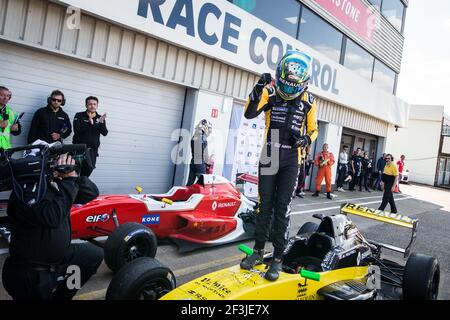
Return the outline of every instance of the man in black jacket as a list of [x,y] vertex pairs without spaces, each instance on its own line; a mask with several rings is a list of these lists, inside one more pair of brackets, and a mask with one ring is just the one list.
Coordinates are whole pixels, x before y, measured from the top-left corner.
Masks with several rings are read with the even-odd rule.
[[61,91],[55,89],[47,99],[47,106],[39,109],[35,113],[33,117],[28,136],[28,143],[31,144],[37,140],[41,140],[50,144],[57,141],[61,142],[71,134],[72,130],[69,117],[66,112],[63,111],[62,106],[64,106],[66,102],[64,95]]
[[194,135],[191,140],[191,148],[192,156],[189,173],[187,185],[188,186],[192,185],[197,177],[202,174],[206,174],[207,172],[208,166],[210,166],[210,159],[208,149],[208,145],[207,138],[210,134],[212,130],[212,126],[210,122],[203,118],[199,123],[195,129]]
[[[80,269],[81,275],[79,282],[82,287],[96,271],[103,260],[103,253],[101,249],[89,243],[79,244],[71,244],[71,233],[70,210],[73,203],[86,203],[97,197],[99,192],[95,184],[85,177],[77,177],[76,172],[72,171],[66,174],[60,174],[51,182],[49,181],[47,189],[42,199],[33,204],[23,203],[13,191],[9,200],[7,212],[10,219],[11,231],[10,256],[5,261],[2,275],[4,287],[14,300],[68,300],[73,298],[79,288],[74,288],[63,281],[70,265]],[[70,156],[61,155],[58,161],[58,165],[75,165]]]
[[73,144],[86,144],[87,147],[91,149],[91,154],[92,166],[83,165],[81,169],[81,176],[89,177],[95,167],[97,156],[98,158],[98,151],[100,144],[100,134],[106,136],[108,132],[105,121],[106,117],[106,113],[101,116],[97,113],[98,103],[98,98],[91,96],[85,100],[86,111],[77,113],[74,118],[73,127],[74,129]]

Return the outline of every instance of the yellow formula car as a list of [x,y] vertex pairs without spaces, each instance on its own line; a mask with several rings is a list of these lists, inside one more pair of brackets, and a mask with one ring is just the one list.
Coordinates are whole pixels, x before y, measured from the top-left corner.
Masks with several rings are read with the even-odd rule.
[[[409,254],[415,241],[418,221],[403,215],[389,213],[352,204],[346,204],[342,206],[340,214],[329,216],[313,215],[321,220],[320,224],[309,222],[302,226],[295,237],[290,239],[283,258],[283,271],[274,283],[263,278],[271,259],[271,253],[265,256],[264,263],[249,271],[241,269],[237,265],[199,277],[177,288],[175,278],[171,270],[153,258],[140,258],[127,265],[116,274],[108,288],[106,298],[110,300],[144,299],[181,300],[312,300],[322,299],[343,300],[395,299],[437,299],[440,279],[439,263],[436,258],[420,254]],[[366,240],[347,215],[355,215],[388,223],[410,229],[412,233],[411,239],[406,249],[372,241]],[[407,264],[394,262],[381,257],[382,248],[402,253]],[[242,245],[239,248],[247,254],[251,254],[251,249]]]

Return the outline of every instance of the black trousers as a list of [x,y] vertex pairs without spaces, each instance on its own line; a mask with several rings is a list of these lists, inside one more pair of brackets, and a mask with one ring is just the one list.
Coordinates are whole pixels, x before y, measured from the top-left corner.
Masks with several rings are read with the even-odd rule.
[[90,153],[90,158],[92,163],[92,167],[88,166],[86,162],[82,164],[80,174],[82,176],[90,177],[90,176],[95,168],[98,155],[98,151],[95,149],[88,149]]
[[271,237],[274,249],[274,258],[281,259],[288,240],[288,229],[290,221],[290,204],[295,194],[299,172],[298,159],[298,152],[293,150],[285,153],[281,152],[280,161],[280,165],[277,172],[272,174],[264,174],[264,169],[268,169],[264,166],[260,165],[259,172],[258,193],[259,191],[259,207],[256,219],[255,244],[254,249],[259,250],[264,249],[265,243],[269,238],[269,232],[272,231]]
[[354,190],[355,188],[355,186],[359,185],[359,182],[361,178],[361,173],[359,172],[355,172],[352,176],[352,180],[349,185],[349,190]]
[[192,185],[195,181],[196,177],[201,174],[206,174],[206,165],[205,163],[201,164],[195,164],[192,162],[191,161],[190,167],[189,176],[188,180],[187,185],[188,186]]
[[76,294],[79,289],[69,289],[67,285],[66,280],[58,281],[59,276],[65,277],[68,266],[79,266],[81,273],[80,284],[82,286],[95,274],[103,259],[103,250],[95,245],[88,243],[82,244],[72,244],[62,264],[57,266],[51,270],[48,268],[37,268],[36,265],[31,265],[12,257],[8,257],[4,263],[2,275],[3,286],[11,297],[15,300],[71,300]]
[[369,190],[368,187],[368,177],[369,173],[368,172],[363,170],[361,173],[359,181],[359,192],[360,190],[361,192],[363,185],[366,191]]
[[384,191],[381,206],[377,209],[384,211],[384,210],[389,202],[390,205],[391,211],[391,213],[397,213],[397,210],[392,190],[393,184],[393,182],[385,182],[384,189]]
[[305,188],[306,172],[306,166],[303,162],[300,166],[299,170],[298,181],[297,185],[296,192],[299,193]]
[[347,164],[339,164],[338,169],[338,177],[337,186],[338,188],[342,188],[347,174]]

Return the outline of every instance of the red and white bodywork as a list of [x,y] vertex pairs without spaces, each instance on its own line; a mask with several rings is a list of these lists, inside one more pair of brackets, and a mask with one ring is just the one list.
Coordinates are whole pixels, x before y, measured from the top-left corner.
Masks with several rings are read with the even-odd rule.
[[182,252],[201,246],[218,245],[253,237],[254,229],[254,217],[255,203],[249,200],[243,195],[225,178],[215,175],[201,175],[197,183],[187,187],[174,187],[165,194],[102,195],[85,205],[74,205],[71,211],[72,233],[74,239],[90,239],[111,233],[115,228],[113,217],[113,211],[115,211],[119,224],[130,222],[140,223],[152,229],[158,239],[170,238],[179,245]]

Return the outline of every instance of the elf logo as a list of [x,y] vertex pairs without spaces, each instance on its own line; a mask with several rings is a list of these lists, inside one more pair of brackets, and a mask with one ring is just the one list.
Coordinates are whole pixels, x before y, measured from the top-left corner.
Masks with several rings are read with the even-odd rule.
[[89,223],[103,222],[103,223],[108,221],[110,217],[111,216],[107,213],[104,213],[104,214],[88,216],[86,219],[86,222]]

